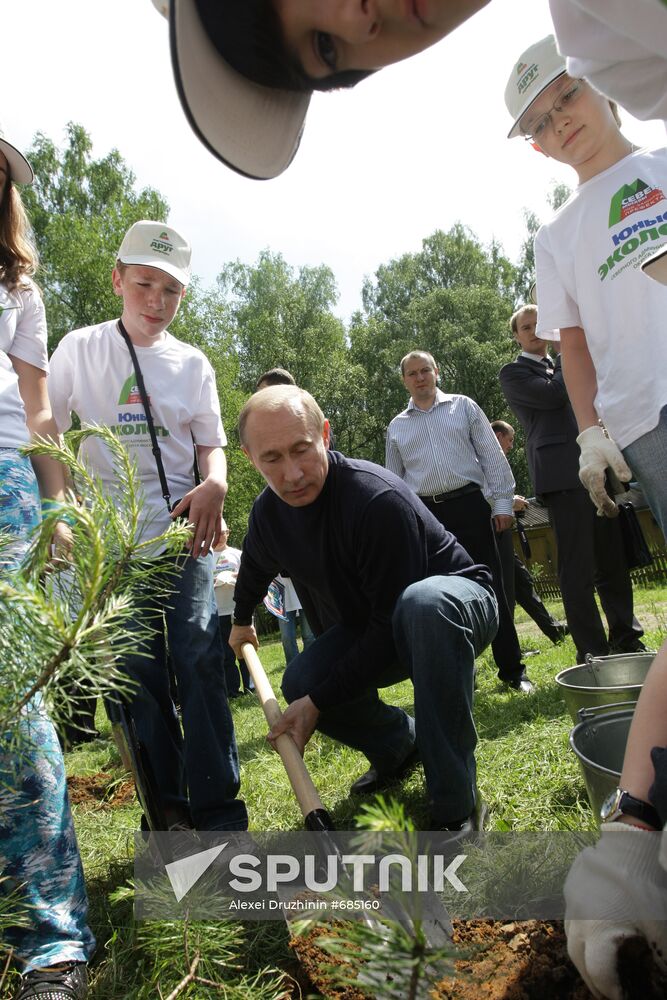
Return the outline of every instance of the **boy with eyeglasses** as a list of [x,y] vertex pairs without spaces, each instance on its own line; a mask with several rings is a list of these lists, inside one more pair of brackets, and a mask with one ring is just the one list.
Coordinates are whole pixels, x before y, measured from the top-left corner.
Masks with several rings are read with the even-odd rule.
[[620,131],[616,107],[584,81],[572,79],[565,72],[565,59],[557,52],[553,36],[546,37],[524,52],[514,65],[504,96],[514,123],[508,137],[523,135],[547,155],[574,168],[580,183],[564,206],[536,235],[535,254],[539,308],[538,335],[550,340],[560,330],[562,361],[566,384],[579,429],[580,476],[599,512],[614,517],[617,509],[604,484],[608,467],[623,481],[638,477],[657,522],[667,535],[667,374],[667,338],[655,335],[664,327],[667,289],[643,275],[640,264],[667,242],[667,149],[637,149]]
[[[580,183],[566,203],[536,235],[535,254],[539,308],[537,332],[545,340],[560,334],[562,367],[579,428],[580,474],[600,512],[613,516],[616,506],[605,490],[606,467],[628,480],[633,472],[640,480],[656,518],[667,529],[667,488],[663,474],[667,463],[667,341],[661,334],[667,302],[667,288],[641,274],[641,263],[667,241],[667,149],[638,150],[621,134],[613,105],[584,81],[570,78],[550,36],[528,49],[515,64],[504,97],[514,121],[509,137],[522,134],[546,154],[575,168]],[[603,806],[603,827],[599,842],[578,856],[564,887],[569,955],[596,996],[621,997],[617,951],[626,938],[644,937],[663,973],[666,967],[665,858],[661,865],[659,830],[664,820],[652,795],[652,748],[664,745],[667,698],[662,678],[666,654],[657,656],[641,698],[629,737],[619,793]],[[599,426],[601,418],[611,437]]]

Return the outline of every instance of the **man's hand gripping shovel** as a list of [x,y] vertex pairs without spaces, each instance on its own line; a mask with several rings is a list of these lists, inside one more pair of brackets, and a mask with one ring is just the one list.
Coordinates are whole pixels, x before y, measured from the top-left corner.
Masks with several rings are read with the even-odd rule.
[[[301,755],[291,736],[286,732],[275,739],[275,747],[280,755],[289,780],[303,816],[306,829],[319,834],[323,853],[340,856],[340,850],[334,839],[329,834],[335,831],[332,818],[324,807]],[[438,949],[451,945],[453,928],[448,914],[440,898],[431,890],[423,895],[419,919],[429,948]],[[254,647],[249,643],[244,643],[241,651],[254,682],[257,695],[269,725],[272,729],[281,719],[282,713],[270,683]],[[362,911],[364,921],[377,931],[383,927],[382,918],[400,923],[404,928],[409,929],[414,925],[414,920],[400,902],[394,896],[382,901],[380,910],[374,911],[375,915]]]

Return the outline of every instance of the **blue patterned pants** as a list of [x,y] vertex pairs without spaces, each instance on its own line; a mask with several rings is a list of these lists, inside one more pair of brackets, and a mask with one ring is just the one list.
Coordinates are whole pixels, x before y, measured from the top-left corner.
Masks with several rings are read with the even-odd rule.
[[[0,876],[0,893],[18,890],[29,915],[30,926],[13,928],[7,937],[23,972],[36,968],[71,961],[88,961],[94,950],[95,942],[87,923],[87,901],[81,864],[68,800],[63,757],[56,733],[41,704],[37,702],[31,705],[22,724],[25,741],[19,761],[0,746]],[[35,478],[30,461],[11,449],[0,449],[0,528],[13,535],[13,543],[0,554],[5,572],[19,562],[26,550],[30,533],[40,520],[40,499]]]

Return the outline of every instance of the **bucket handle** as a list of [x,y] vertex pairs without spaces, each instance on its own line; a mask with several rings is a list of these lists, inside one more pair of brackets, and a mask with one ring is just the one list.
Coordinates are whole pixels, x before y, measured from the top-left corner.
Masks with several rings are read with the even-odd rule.
[[600,659],[599,657],[594,657],[590,652],[586,653],[584,658],[586,666],[592,671],[592,675],[596,686],[600,686],[598,676],[598,667]]
[[608,714],[612,709],[625,710],[636,707],[637,701],[630,701],[618,703],[612,703],[599,706],[583,707],[578,710],[577,715],[580,722],[593,718],[603,714]]

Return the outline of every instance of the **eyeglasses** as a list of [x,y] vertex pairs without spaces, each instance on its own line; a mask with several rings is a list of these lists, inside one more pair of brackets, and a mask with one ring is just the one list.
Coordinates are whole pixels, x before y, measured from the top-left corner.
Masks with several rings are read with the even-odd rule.
[[567,110],[575,104],[584,91],[585,80],[579,79],[575,79],[558,97],[549,111],[543,114],[531,124],[530,132],[524,132],[524,137],[527,141],[538,140],[543,137],[552,120],[552,112],[555,111],[561,113]]

